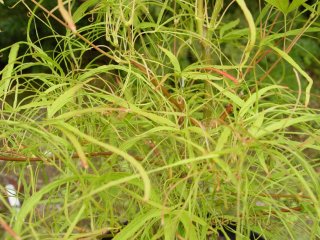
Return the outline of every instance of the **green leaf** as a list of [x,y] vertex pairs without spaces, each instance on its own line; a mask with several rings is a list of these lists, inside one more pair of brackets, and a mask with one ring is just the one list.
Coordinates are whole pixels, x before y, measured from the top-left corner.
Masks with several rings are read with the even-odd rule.
[[288,10],[289,6],[289,0],[267,0],[265,1],[279,10],[283,13],[286,14]]
[[289,0],[266,0],[269,4],[275,7],[279,10],[284,14],[287,14],[295,10],[305,3],[307,1],[305,0],[293,0],[289,5]]
[[56,112],[57,112],[65,105],[70,101],[72,100],[76,92],[83,87],[83,83],[80,83],[69,89],[55,100],[50,107],[49,105],[48,108],[48,118],[52,118]]
[[204,80],[202,79],[211,80],[222,80],[222,77],[218,77],[209,73],[203,72],[204,73],[200,72],[187,72],[183,71],[181,74],[181,77],[183,77],[187,79],[198,80]]
[[112,239],[115,240],[120,240],[133,239],[134,234],[139,230],[143,228],[147,221],[148,221],[154,218],[160,218],[162,211],[161,209],[152,209],[144,213],[142,213],[137,216],[124,228]]
[[233,21],[231,21],[221,27],[219,32],[220,38],[223,38],[225,32],[234,28],[241,22],[239,21],[241,20],[237,19]]
[[136,27],[136,29],[140,29],[153,28],[157,29],[159,26],[158,24],[150,22],[143,22],[139,23]]
[[288,9],[287,12],[287,13],[291,12],[295,10],[301,6],[307,1],[305,0],[293,0],[290,4]]
[[186,234],[185,239],[198,239],[195,226],[192,221],[190,214],[191,216],[191,214],[185,211],[184,211],[180,213],[181,215],[180,220],[182,223],[184,227],[185,233]]
[[43,196],[45,194],[49,193],[59,186],[68,182],[74,181],[78,178],[76,177],[69,177],[61,179],[60,179],[48,184],[28,198],[25,199],[23,204],[19,212],[18,212],[16,220],[14,221],[14,225],[13,230],[18,234],[19,234],[24,225],[25,219],[30,212],[30,211],[34,210],[36,206],[39,202]]
[[269,44],[273,41],[280,38],[291,36],[295,36],[301,33],[301,32],[308,33],[315,33],[320,32],[320,28],[318,27],[310,27],[306,29],[301,28],[290,30],[283,33],[275,33],[271,35],[267,36],[260,42],[260,46],[264,46]]
[[176,123],[173,122],[169,119],[153,113],[147,112],[126,101],[122,98],[118,97],[114,95],[104,95],[103,98],[110,102],[114,103],[114,104],[122,107],[126,109],[128,113],[133,113],[147,118],[159,124],[163,124],[167,126],[176,127],[177,127]]
[[9,89],[11,78],[14,66],[14,64],[16,60],[20,45],[18,44],[20,43],[16,43],[12,45],[11,48],[9,55],[8,63],[5,67],[3,71],[2,76],[0,87],[0,96],[5,95],[6,95]]
[[229,137],[231,133],[231,130],[229,126],[224,126],[224,129],[219,138],[217,142],[217,144],[215,150],[216,151],[221,151],[224,147],[224,146],[228,140]]
[[87,12],[90,7],[95,5],[100,1],[98,0],[87,0],[81,3],[81,4],[76,10],[73,15],[73,20],[75,23],[79,21],[80,19],[84,17],[86,12]]
[[135,106],[130,104],[130,111],[128,112],[137,113],[135,114],[143,116],[157,123],[166,125],[167,126],[176,127],[178,126],[167,118],[160,116],[156,114],[151,113],[143,111]]
[[249,133],[253,136],[254,136],[258,133],[262,126],[262,124],[264,120],[264,112],[262,112],[256,115],[256,119],[254,123],[252,125],[248,130]]
[[144,185],[144,200],[147,201],[149,200],[151,189],[151,182],[149,177],[142,165],[133,157],[127,153],[114,146],[104,142],[102,142],[98,140],[93,137],[82,132],[78,129],[67,123],[61,122],[56,123],[56,125],[59,129],[63,128],[63,129],[67,130],[77,136],[84,139],[93,144],[97,145],[122,157],[130,163],[139,173],[143,181]]
[[70,225],[63,239],[71,239],[69,238],[72,233],[72,232],[81,218],[82,215],[86,207],[86,206],[87,205],[83,204],[80,209],[77,213],[74,219]]
[[225,89],[219,85],[215,83],[214,84],[211,80],[210,84],[212,85],[216,88],[224,95],[231,100],[232,100],[232,102],[241,107],[243,106],[245,102],[235,94],[231,92],[226,89]]
[[319,119],[319,116],[313,115],[306,115],[301,117],[293,118],[279,119],[279,120],[272,123],[259,130],[255,135],[256,138],[259,138],[265,136],[269,134],[275,133],[275,131],[286,128],[293,125],[305,122],[311,121],[315,121]]
[[246,4],[245,0],[236,0],[237,3],[241,9],[245,17],[248,24],[249,32],[248,41],[246,46],[244,50],[244,54],[242,57],[241,63],[239,67],[241,72],[241,70],[246,64],[246,63],[248,60],[252,50],[255,46],[256,38],[257,33],[256,28],[253,17],[251,13]]
[[175,219],[169,215],[170,216],[165,216],[164,219],[163,230],[164,228],[164,240],[170,240],[175,239],[175,235],[177,230],[177,223]]
[[262,95],[263,95],[267,92],[273,89],[276,89],[285,88],[285,87],[277,85],[273,85],[260,89],[249,97],[248,99],[240,110],[239,112],[239,116],[243,117],[246,114],[256,101],[260,99]]
[[260,164],[264,170],[267,174],[269,173],[269,169],[267,164],[266,161],[264,154],[265,153],[261,150],[257,150],[257,154],[258,160]]
[[225,34],[223,38],[219,40],[222,41],[228,41],[241,38],[245,36],[249,33],[247,28],[243,28],[245,29],[236,29]]
[[83,167],[87,169],[89,167],[88,164],[88,160],[82,147],[80,143],[76,137],[76,136],[62,128],[62,131],[70,141],[73,145],[78,155],[80,160],[81,160],[82,166]]
[[23,105],[17,107],[17,110],[21,110],[25,109],[36,108],[40,109],[43,108],[47,108],[45,107],[53,102],[51,101],[42,101],[38,102],[33,102]]
[[175,55],[170,51],[160,46],[159,47],[167,56],[172,64],[174,68],[174,72],[180,74],[181,74],[181,70],[179,61]]
[[300,67],[287,53],[280,49],[271,45],[270,44],[270,48],[271,48],[275,51],[284,59],[296,69],[301,75],[305,77],[308,82],[308,84],[306,88],[306,94],[305,105],[306,107],[309,103],[310,99],[310,93],[313,82],[312,78]]

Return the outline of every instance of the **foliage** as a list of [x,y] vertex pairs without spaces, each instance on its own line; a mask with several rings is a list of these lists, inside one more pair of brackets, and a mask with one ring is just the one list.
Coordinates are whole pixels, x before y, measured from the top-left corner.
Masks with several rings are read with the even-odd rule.
[[[228,221],[237,222],[237,237],[248,238],[250,230],[257,232],[267,239],[315,239],[320,237],[319,221],[320,213],[319,151],[320,147],[319,131],[320,127],[319,110],[313,107],[318,98],[311,88],[314,82],[307,69],[308,62],[297,60],[301,56],[316,59],[314,65],[319,66],[318,54],[300,46],[309,41],[317,43],[320,2],[309,4],[304,1],[294,1],[290,4],[277,5],[277,1],[258,2],[256,7],[259,11],[250,10],[243,0],[232,1],[229,5],[221,1],[170,1],[136,0],[106,1],[88,0],[81,3],[67,1],[63,8],[66,12],[60,15],[61,8],[53,7],[46,12],[45,1],[21,1],[30,11],[26,38],[0,50],[0,54],[7,54],[8,62],[1,72],[0,96],[2,108],[0,121],[1,147],[1,159],[6,160],[1,175],[17,176],[17,185],[23,203],[19,211],[15,211],[6,203],[5,190],[2,186],[0,224],[6,227],[5,236],[17,239],[66,239],[95,238],[106,232],[118,239],[209,239]],[[76,30],[70,31],[71,24],[75,24]],[[45,26],[47,32],[37,32]]]

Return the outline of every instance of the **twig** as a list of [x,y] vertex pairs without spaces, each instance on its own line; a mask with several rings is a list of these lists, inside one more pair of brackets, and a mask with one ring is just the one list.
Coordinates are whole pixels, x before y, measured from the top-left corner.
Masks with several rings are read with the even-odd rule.
[[58,0],[58,8],[61,14],[61,15],[65,21],[66,21],[70,30],[74,33],[76,33],[77,32],[75,23],[74,22],[69,12],[64,8],[64,4],[63,4],[62,0]]
[[233,82],[238,85],[239,83],[239,81],[233,76],[224,71],[222,71],[222,70],[211,67],[206,67],[202,68],[198,68],[198,70],[205,70],[210,72],[208,73],[213,72],[215,72],[227,78]]
[[230,115],[233,111],[233,107],[232,104],[228,104],[225,108],[225,109],[221,115],[220,114],[219,120],[224,121],[226,117]]
[[308,196],[297,194],[261,194],[260,196],[270,197],[275,199],[284,198],[293,198],[297,199],[301,198],[310,199],[312,199]]
[[[0,160],[5,161],[31,161],[29,162],[36,161],[43,161],[43,158],[41,157],[16,157],[0,156]],[[86,153],[85,155],[88,157],[108,156],[110,156],[114,153],[112,152],[94,152],[90,153]],[[79,158],[78,154],[76,153],[70,157],[74,159]],[[143,160],[143,158],[138,156],[132,156],[137,160]],[[55,159],[55,157],[51,157],[48,159]]]
[[12,237],[16,240],[21,240],[20,236],[18,236],[10,226],[0,217],[0,224],[3,229]]

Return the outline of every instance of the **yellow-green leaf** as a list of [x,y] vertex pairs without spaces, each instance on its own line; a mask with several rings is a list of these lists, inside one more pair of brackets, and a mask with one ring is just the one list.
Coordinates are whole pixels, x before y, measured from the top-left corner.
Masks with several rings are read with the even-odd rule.
[[175,55],[170,51],[160,46],[158,47],[166,54],[174,68],[174,72],[178,74],[182,73],[181,72],[181,70],[180,66],[179,61]]
[[262,95],[263,95],[267,92],[273,89],[278,89],[285,88],[285,87],[277,85],[273,85],[260,89],[249,97],[242,107],[239,112],[239,116],[244,116],[258,99],[260,99]]
[[80,83],[69,89],[55,100],[52,104],[52,105],[48,107],[48,118],[52,118],[56,112],[57,112],[65,105],[70,101],[71,101],[74,95],[78,90],[82,88],[83,84],[81,83]]
[[0,96],[5,95],[6,95],[9,89],[11,78],[14,66],[14,64],[16,60],[20,45],[18,44],[20,43],[16,43],[12,45],[11,48],[9,55],[8,63],[5,67],[3,71],[2,76],[0,87]]
[[267,0],[265,1],[279,10],[283,13],[286,14],[288,10],[289,4],[289,0]]
[[306,107],[309,103],[310,99],[310,93],[313,82],[312,78],[300,67],[287,53],[280,49],[271,45],[270,44],[270,48],[271,48],[276,52],[291,65],[303,76],[305,77],[308,82],[308,84],[306,88],[306,94],[305,105]]
[[224,126],[223,132],[221,134],[217,142],[217,144],[215,150],[215,151],[219,151],[223,150],[224,146],[228,140],[229,137],[231,133],[231,130],[229,126]]

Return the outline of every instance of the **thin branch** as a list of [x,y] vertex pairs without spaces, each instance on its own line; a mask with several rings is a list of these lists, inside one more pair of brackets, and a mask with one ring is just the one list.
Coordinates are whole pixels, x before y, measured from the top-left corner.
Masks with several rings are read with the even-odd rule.
[[212,67],[205,67],[201,68],[198,68],[198,70],[202,70],[209,71],[209,73],[214,72],[219,74],[227,78],[233,82],[237,85],[239,84],[238,78],[237,80],[234,76],[233,76],[226,72]]
[[[4,155],[0,156],[0,160],[5,161],[18,161],[16,162],[22,161],[20,162],[28,161],[32,162],[33,161],[42,161],[45,159],[42,157],[15,157],[3,156]],[[91,153],[86,153],[84,154],[88,157],[91,157],[106,156],[110,156],[115,153],[111,152],[93,152]],[[76,159],[80,156],[76,153],[71,156],[72,159]],[[143,158],[138,156],[131,156],[133,157],[137,160],[143,160]],[[52,159],[52,160],[56,159],[55,157],[51,157],[46,159]]]
[[[102,54],[118,63],[123,62],[121,63],[126,63],[126,61],[123,61],[114,56],[111,55],[103,50],[99,47],[94,44],[87,39],[77,31],[74,31],[71,27],[56,16],[36,1],[35,0],[31,0],[33,3],[45,12],[51,17],[57,21],[66,28],[69,29],[78,37],[93,48]],[[184,111],[184,105],[174,98],[164,86],[160,86],[161,91],[168,100],[177,107],[180,112]],[[153,75],[150,75],[150,71],[143,65],[133,60],[128,61],[140,70],[147,76],[151,76],[151,83],[156,87],[158,87],[158,82]]]
[[0,217],[0,225],[5,231],[6,232],[13,238],[16,240],[21,240],[20,236],[18,236],[10,226]]

